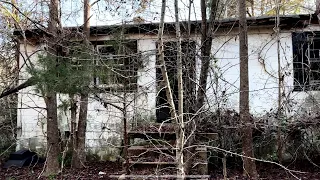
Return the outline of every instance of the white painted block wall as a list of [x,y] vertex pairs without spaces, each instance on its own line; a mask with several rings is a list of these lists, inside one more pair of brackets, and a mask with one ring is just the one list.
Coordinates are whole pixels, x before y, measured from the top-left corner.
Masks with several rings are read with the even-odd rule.
[[[89,99],[88,112],[88,118],[86,138],[86,146],[92,153],[99,153],[111,145],[119,146],[121,142],[119,139],[121,139],[123,126],[122,122],[123,116],[122,112],[118,109],[112,106],[105,107],[91,96]],[[156,86],[155,82],[156,76],[155,61],[156,63],[155,41],[151,39],[138,41],[138,50],[142,53],[142,57],[144,61],[145,70],[139,70],[138,73],[138,92],[129,94],[127,98],[128,103],[127,112],[129,122],[132,122],[135,115],[146,120],[150,118],[154,120],[155,118]],[[18,108],[18,117],[17,119],[18,127],[21,127],[21,133],[18,134],[18,144],[17,149],[21,149],[23,147],[35,149],[43,149],[45,146],[46,124],[45,126],[46,118],[45,104],[43,98],[38,95],[35,91],[35,87],[29,87],[19,92],[18,97],[19,101]],[[62,110],[58,108],[59,127],[61,131],[69,131],[70,113]],[[123,108],[123,104],[121,98],[108,94],[100,94],[103,99],[116,105]],[[30,76],[27,72],[23,58],[21,55],[20,60],[21,71],[19,83],[23,83]],[[29,44],[26,51],[27,51],[29,55],[41,48],[40,46],[34,46]],[[58,106],[64,101],[68,99],[68,95],[58,94],[57,98],[58,102]],[[35,62],[37,58],[37,54],[33,54],[30,58],[32,62]],[[24,45],[21,45],[22,55],[24,55]]]
[[[274,35],[271,35],[272,31],[263,32],[255,31],[251,31],[248,37],[249,71],[249,88],[250,112],[255,115],[261,115],[272,108],[277,106],[278,92],[278,62],[276,40]],[[222,96],[220,92],[225,91],[225,96],[227,100],[224,107],[238,110],[239,106],[239,85],[240,81],[239,56],[238,35],[231,35],[229,36],[221,36],[214,39],[214,43],[212,50],[217,60],[218,71],[221,76],[219,80],[219,86],[218,90],[220,90],[219,96]],[[280,53],[281,63],[292,62],[292,52],[291,33],[281,33],[281,48]],[[216,85],[212,78],[210,78],[209,89],[207,95],[212,105],[215,101],[215,96],[213,91],[216,87]],[[286,81],[288,86],[292,86],[293,83],[290,84],[288,78]],[[213,75],[214,70],[210,70],[210,74]],[[265,67],[263,67],[262,61],[264,61]]]
[[[18,99],[17,122],[17,126],[18,130],[17,135],[18,140],[17,145],[17,149],[20,149],[24,147],[30,147],[34,149],[41,149],[46,145],[43,143],[37,143],[40,142],[45,142],[45,133],[46,129],[45,122],[46,122],[45,117],[46,116],[45,105],[43,98],[38,95],[34,90],[34,87],[29,87],[22,90],[18,93]],[[30,77],[27,71],[27,67],[30,66],[30,62],[34,62],[38,56],[32,54],[41,46],[36,46],[29,44],[25,46],[21,43],[20,48],[21,53],[19,67],[20,65],[19,83],[22,83]],[[25,57],[29,56],[29,58]]]
[[[249,71],[250,93],[250,112],[256,116],[262,116],[272,109],[277,109],[278,91],[278,82],[277,78],[278,64],[277,49],[275,36],[272,28],[260,28],[249,31],[248,39],[249,43]],[[228,35],[220,35],[215,37],[212,49],[213,54],[216,59],[216,64],[212,63],[210,71],[207,96],[210,108],[213,110],[217,107],[217,101],[222,103],[222,97],[226,97],[223,107],[238,110],[239,106],[239,52],[237,32],[234,31]],[[146,120],[155,119],[156,99],[157,91],[155,79],[156,79],[156,37],[146,36],[146,38],[138,40],[138,51],[141,52],[144,63],[144,68],[138,70],[138,92],[130,94],[131,103],[128,107],[129,122],[133,118]],[[88,113],[88,121],[86,137],[86,145],[88,149],[96,153],[103,151],[105,147],[109,147],[113,142],[113,137],[121,139],[122,133],[122,112],[111,106],[105,107],[100,103],[90,98]],[[45,119],[46,113],[44,109],[45,105],[42,98],[35,95],[34,86],[21,91],[18,96],[19,97],[18,116],[18,127],[21,127],[21,132],[18,138],[18,148],[30,146],[33,141],[37,141],[36,146],[40,148],[45,141]],[[281,32],[280,51],[281,69],[292,74],[285,77],[285,93],[291,92],[293,88],[292,43],[290,31]],[[292,92],[288,97],[297,103],[292,107],[298,111],[305,107],[305,100],[310,94],[315,95],[320,103],[320,94],[317,92]],[[61,130],[68,130],[68,122],[71,114],[59,111],[61,122],[60,126]],[[217,67],[222,75],[217,86],[213,77]],[[113,96],[109,96],[105,95],[105,98],[115,103],[121,107],[122,105],[121,101]],[[28,45],[26,51],[30,54],[40,47]],[[26,79],[27,73],[22,70],[20,77],[22,82]],[[213,90],[218,87],[218,98],[217,100]],[[194,36],[199,48],[200,41],[200,37]],[[199,58],[197,58],[197,73],[200,68]],[[66,95],[59,95],[58,99],[66,99]],[[22,56],[20,59],[20,66],[24,65]],[[313,105],[309,103],[307,109],[313,108]],[[34,61],[36,57],[35,55],[30,58]],[[263,58],[265,67],[261,63]],[[24,50],[23,45],[21,45],[21,50]]]

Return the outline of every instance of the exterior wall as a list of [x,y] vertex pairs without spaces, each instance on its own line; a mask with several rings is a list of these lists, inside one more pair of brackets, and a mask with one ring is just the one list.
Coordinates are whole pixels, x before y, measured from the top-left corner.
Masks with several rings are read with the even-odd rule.
[[[277,106],[278,92],[278,63],[276,37],[272,33],[272,29],[260,31],[259,30],[249,31],[248,39],[249,69],[249,88],[250,112],[255,115],[259,115],[264,113]],[[238,111],[239,105],[239,85],[240,81],[239,56],[239,43],[237,35],[231,35],[227,36],[219,36],[214,39],[214,44],[212,50],[217,64],[212,64],[212,68],[210,72],[211,77],[209,77],[208,91],[207,96],[212,107],[213,108],[217,107],[217,102],[221,102],[219,106]],[[281,33],[281,42],[280,56],[282,64],[292,61],[292,53],[291,32]],[[219,76],[218,80],[214,80],[215,72]],[[214,93],[217,88],[218,96]],[[289,87],[294,84],[287,83]]]
[[[117,154],[117,148],[110,148],[110,145],[118,146],[121,145],[122,127],[123,112],[113,106],[104,107],[103,104],[95,100],[93,96],[89,98],[88,111],[87,131],[86,136],[86,147],[89,152],[98,154],[102,157],[112,154]],[[156,60],[155,43],[154,39],[147,39],[143,40],[138,40],[138,51],[141,52],[145,68],[138,70],[138,91],[135,93],[126,94],[127,106],[127,115],[129,123],[134,123],[139,120],[149,121],[155,119],[156,75],[155,64]],[[29,148],[40,151],[43,151],[46,145],[46,117],[45,104],[43,98],[39,96],[34,87],[30,87],[20,91],[18,95],[19,100],[18,111],[18,128],[21,128],[18,134],[18,144],[17,149],[25,148]],[[57,98],[58,102],[58,111],[59,127],[61,132],[70,131],[70,111],[63,104],[68,103],[68,95],[62,94],[58,94]],[[106,94],[98,94],[102,99],[123,109],[123,93],[119,93],[114,95]],[[23,62],[26,56],[24,45],[21,45],[22,55],[20,58],[20,77],[19,84],[23,83],[30,76],[27,71],[27,63]],[[26,51],[30,57],[30,61],[36,62],[37,56],[35,52],[42,47],[37,45],[28,44]]]
[[[292,111],[290,114],[294,116],[294,118],[301,118],[319,116],[320,109],[319,105],[320,101],[320,92],[318,91],[306,91],[304,92],[300,91],[296,92],[292,92],[293,88],[292,86],[287,92],[288,99],[288,103],[291,107]],[[310,25],[306,27],[307,28],[296,30],[301,32],[306,31],[320,31],[320,26],[318,25]],[[293,75],[287,77],[287,86],[292,85],[294,80]],[[291,69],[293,68],[291,63]]]
[[138,49],[142,54],[143,64],[144,68],[138,71],[138,93],[136,94],[137,98],[135,110],[137,119],[144,120],[155,120],[156,116],[156,96],[157,92],[156,71],[156,40],[152,39],[147,39],[143,40],[138,40]]
[[[279,87],[278,76],[278,59],[277,40],[272,28],[264,28],[251,30],[248,33],[249,72],[249,89],[250,113],[257,117],[262,117],[266,115],[272,120],[269,115],[273,114],[277,111],[278,103],[278,91]],[[209,105],[213,110],[219,107],[238,111],[239,107],[239,87],[240,79],[239,75],[240,71],[239,66],[239,50],[237,32],[233,31],[227,35],[219,35],[215,37],[212,49],[216,63],[213,63],[210,71],[207,96]],[[281,86],[282,98],[282,104],[286,114],[286,118],[292,120],[303,117],[316,115],[320,109],[318,105],[320,101],[320,93],[317,91],[300,92],[294,91],[293,82],[294,82],[293,65],[292,38],[291,31],[287,30],[281,32],[280,37],[279,49],[281,70],[284,80]],[[303,29],[295,29],[295,31],[320,31],[320,27],[312,25]],[[215,78],[215,73],[218,73],[218,84]]]
[[[253,115],[258,116],[262,116],[275,111],[277,109],[278,97],[278,62],[276,37],[272,28],[261,28],[259,29],[251,29],[248,34],[249,60],[250,104],[250,110]],[[207,104],[213,112],[217,107],[238,110],[239,104],[239,61],[238,32],[234,30],[225,35],[221,31],[214,39],[214,43],[212,49],[214,60],[210,67],[207,97],[209,103]],[[156,37],[151,35],[138,39],[138,50],[142,55],[144,68],[138,70],[138,91],[128,95],[127,99],[130,103],[128,106],[128,120],[133,124],[142,121],[154,121],[156,112],[156,98],[157,94],[156,81]],[[89,99],[88,120],[86,139],[86,145],[89,151],[96,153],[102,156],[109,153],[114,153],[115,149],[110,148],[110,144],[119,145],[122,134],[122,121],[123,115],[121,111],[111,106],[105,107],[100,103],[92,98]],[[45,105],[42,98],[35,94],[34,87],[30,87],[19,92],[18,127],[21,131],[18,137],[18,149],[24,146],[36,149],[45,147]],[[302,112],[316,109],[315,102],[320,102],[320,94],[317,92],[293,92],[292,38],[290,30],[281,32],[280,51],[281,70],[285,75],[282,89],[285,93],[285,99],[286,103],[291,103],[291,107],[292,111],[288,112],[290,116]],[[61,131],[69,131],[68,123],[70,120],[70,113],[59,109],[60,127]],[[102,97],[109,102],[114,102],[118,107],[123,107],[122,99],[106,94],[101,94]],[[29,45],[26,50],[30,54],[40,47]],[[25,67],[22,67],[21,79],[20,82],[24,81],[28,75],[25,71]],[[67,100],[67,95],[59,95],[58,100],[59,104]],[[199,77],[200,64],[200,60],[197,56],[197,77]],[[193,36],[196,42],[199,50],[200,40],[200,36]],[[20,59],[20,66],[24,65],[22,56]],[[34,61],[37,55],[33,55],[31,59]],[[312,31],[320,28],[312,27]],[[23,44],[20,49],[23,51],[24,47]],[[98,39],[109,39],[101,37]],[[131,38],[135,38],[134,34]]]
[[[22,90],[18,93],[18,102],[17,123],[18,129],[17,136],[18,140],[17,145],[17,149],[21,149],[23,147],[27,147],[38,150],[45,148],[45,137],[46,127],[45,125],[46,121],[45,116],[46,118],[45,104],[43,98],[34,91],[35,87],[29,87]],[[19,63],[20,69],[19,80],[19,84],[23,82],[29,78],[29,75],[27,71],[27,67],[31,66],[30,62],[34,62],[38,56],[34,52],[41,48],[39,45],[28,44],[28,45],[21,44],[20,47],[21,54]],[[29,55],[29,59],[25,58]]]

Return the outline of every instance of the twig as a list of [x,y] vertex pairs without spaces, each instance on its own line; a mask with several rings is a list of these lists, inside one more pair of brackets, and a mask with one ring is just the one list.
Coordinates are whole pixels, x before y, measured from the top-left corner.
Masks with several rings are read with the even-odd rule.
[[304,150],[304,155],[309,162],[318,168],[320,168],[320,166],[319,166],[312,161],[307,155],[305,151]]
[[[289,169],[282,165],[276,162],[265,160],[255,158],[243,155],[230,151],[217,147],[215,147],[204,145],[199,145],[197,146],[202,146],[204,147],[213,149],[224,152],[228,154],[230,154],[244,158],[246,158],[256,161],[267,163],[274,164],[289,172],[289,174],[291,174],[294,178],[299,179],[301,179],[292,173],[308,173],[306,172],[298,171]],[[190,146],[187,148],[191,148],[193,146]]]
[[5,153],[14,145],[16,144],[14,143],[12,143],[5,151],[0,154],[0,157]]
[[52,145],[50,145],[46,154],[46,158],[43,168],[38,177],[39,180],[40,178],[45,170],[45,169],[47,162],[47,158],[48,154],[50,151]]

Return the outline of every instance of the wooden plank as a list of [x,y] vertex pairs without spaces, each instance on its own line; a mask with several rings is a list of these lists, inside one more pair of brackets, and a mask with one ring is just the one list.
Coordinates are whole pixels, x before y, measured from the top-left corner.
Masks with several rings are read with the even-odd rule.
[[150,131],[129,131],[128,134],[133,134],[131,135],[136,134],[146,134],[144,135],[153,134],[160,134],[158,135],[167,134],[175,134],[175,132],[164,132]]
[[175,162],[155,162],[157,161],[153,162],[149,162],[137,161],[129,161],[129,164],[133,164],[136,165],[134,164],[147,165],[174,165],[177,163]]
[[128,150],[139,150],[143,151],[141,150],[148,151],[163,150],[175,150],[175,148],[173,147],[159,147],[153,146],[149,147],[141,146],[132,146],[128,148],[130,149]]
[[195,133],[198,135],[202,137],[206,137],[206,138],[214,140],[212,139],[218,139],[218,133]]
[[[177,178],[180,176],[174,175],[154,175],[156,174],[148,175],[127,175],[123,174],[121,175],[111,175],[108,177],[118,179],[124,179],[128,178],[133,179],[152,179],[157,178],[161,179],[166,178]],[[186,175],[185,177],[189,179],[207,179],[211,177],[210,175]]]
[[129,133],[128,131],[128,136],[133,139],[133,138],[150,139],[162,139],[171,140],[176,138],[175,132],[155,132],[139,131],[130,131]]

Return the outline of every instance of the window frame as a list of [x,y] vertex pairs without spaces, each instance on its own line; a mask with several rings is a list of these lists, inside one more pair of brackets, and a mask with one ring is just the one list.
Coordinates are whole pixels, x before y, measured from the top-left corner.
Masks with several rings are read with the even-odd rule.
[[[293,59],[293,75],[294,80],[293,84],[294,88],[293,91],[316,91],[320,90],[320,32],[293,32],[292,35]],[[312,47],[319,46],[314,50],[318,50],[318,54],[315,58],[311,58]],[[319,74],[317,78],[311,78],[314,77],[312,74],[313,73]],[[318,67],[313,69],[312,66]],[[316,63],[313,66],[312,63]]]
[[[106,47],[112,47],[116,41],[112,40],[109,40],[105,41],[97,41],[93,42],[94,46],[94,49],[97,54],[97,56],[94,63],[96,67],[94,68],[95,70],[93,79],[94,86],[99,88],[100,89],[111,89],[115,88],[118,90],[124,89],[125,87],[129,87],[129,90],[136,90],[137,86],[138,78],[138,69],[141,67],[135,67],[136,63],[132,63],[135,61],[139,61],[141,58],[141,56],[138,50],[138,45],[137,40],[130,40],[123,42],[124,47],[127,44],[132,45],[129,47],[134,49],[132,54],[125,52],[122,54],[117,54],[117,52],[110,53],[110,55],[106,55],[111,57],[110,60],[113,59],[122,59],[123,63],[115,65],[115,67],[122,67],[118,69],[120,72],[124,72],[128,71],[130,77],[127,76],[123,74],[119,73],[119,75],[115,75],[117,79],[118,78],[123,79],[119,81],[117,80],[112,80],[107,83],[100,83],[103,81],[98,77],[97,73],[97,69],[101,68],[102,61],[106,61],[100,57],[104,57],[103,53],[99,52],[99,48]],[[117,73],[116,71],[112,72],[114,70],[111,70],[111,74]],[[110,67],[111,69],[114,67]],[[122,78],[120,77],[123,76]]]

